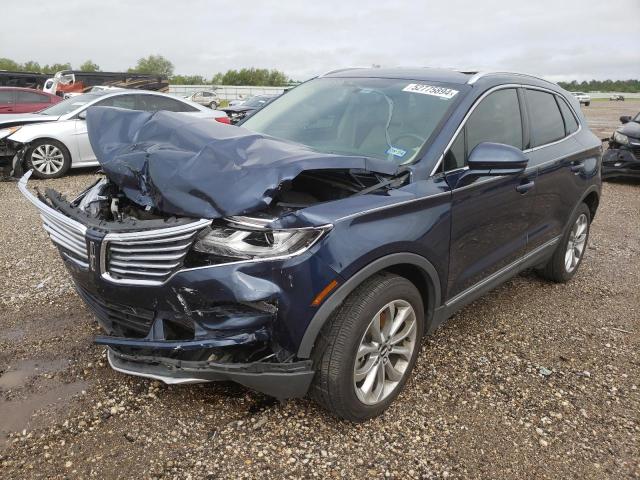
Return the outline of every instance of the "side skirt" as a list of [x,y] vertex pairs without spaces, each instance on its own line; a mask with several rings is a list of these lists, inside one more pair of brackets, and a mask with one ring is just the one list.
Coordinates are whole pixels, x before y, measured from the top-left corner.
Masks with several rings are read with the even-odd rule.
[[481,281],[465,290],[443,304],[434,310],[433,320],[427,333],[430,333],[456,312],[468,304],[477,299],[527,268],[530,268],[545,262],[553,255],[555,248],[561,237],[558,236],[533,250],[514,262],[510,264]]

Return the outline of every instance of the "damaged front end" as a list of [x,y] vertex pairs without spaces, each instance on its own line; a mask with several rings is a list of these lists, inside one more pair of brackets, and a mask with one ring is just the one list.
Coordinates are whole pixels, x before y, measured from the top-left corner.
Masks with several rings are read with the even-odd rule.
[[610,138],[604,140],[609,142],[609,148],[603,153],[602,170],[602,178],[622,178],[627,177],[636,178],[640,178],[640,125],[636,122],[630,122],[618,128]]
[[[115,370],[174,383],[231,380],[278,398],[304,396],[313,376],[310,360],[297,360],[292,352],[284,346],[292,343],[285,326],[278,324],[279,304],[284,293],[282,287],[272,280],[269,267],[258,274],[245,260],[260,253],[266,247],[248,239],[256,226],[234,231],[234,242],[218,242],[229,230],[231,222],[160,215],[135,206],[108,180],[102,179],[71,202],[51,189],[35,196],[27,188],[30,171],[18,182],[22,193],[39,209],[45,230],[58,248],[80,296],[92,311],[107,334],[96,338],[96,343],[107,346],[110,363]],[[308,241],[316,241],[325,229],[319,229],[312,240],[307,234],[277,251],[278,258],[305,247]],[[253,250],[243,258],[228,257],[239,244],[238,232],[253,243]],[[216,265],[223,268],[201,268]]]

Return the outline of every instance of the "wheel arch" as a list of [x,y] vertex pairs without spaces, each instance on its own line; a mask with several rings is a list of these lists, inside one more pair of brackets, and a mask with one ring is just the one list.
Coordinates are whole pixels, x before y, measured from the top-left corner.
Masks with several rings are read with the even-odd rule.
[[434,266],[425,258],[416,254],[407,252],[405,253],[395,253],[377,259],[367,265],[353,275],[338,288],[320,307],[309,324],[298,349],[297,356],[301,358],[309,358],[318,335],[325,323],[347,296],[366,280],[372,276],[383,271],[394,273],[405,278],[413,283],[421,294],[425,308],[425,331],[429,330],[429,325],[433,318],[433,313],[436,307],[440,306],[441,296],[440,279]]

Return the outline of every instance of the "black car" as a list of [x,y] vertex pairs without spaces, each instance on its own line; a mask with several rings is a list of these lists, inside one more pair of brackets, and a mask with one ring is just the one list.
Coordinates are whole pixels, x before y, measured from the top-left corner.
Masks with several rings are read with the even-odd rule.
[[47,232],[58,248],[79,294],[107,332],[95,341],[108,347],[109,364],[120,372],[177,383],[231,380],[279,398],[309,395],[340,417],[358,422],[382,413],[403,389],[418,358],[423,338],[459,309],[526,268],[534,268],[549,281],[567,282],[576,274],[586,250],[590,226],[600,200],[601,141],[590,132],[577,100],[557,85],[525,74],[473,73],[434,69],[349,69],[330,73],[301,84],[234,127],[170,112],[137,112],[97,106],[87,111],[89,138],[106,176],[70,202],[50,188],[37,197],[27,189],[27,174],[19,188],[39,209]]
[[621,116],[620,120],[623,125],[617,128],[613,135],[608,139],[609,143],[609,147],[604,154],[602,168],[602,178],[616,178],[631,177],[640,178],[640,112],[635,117],[625,116]]
[[231,106],[219,109],[227,114],[232,124],[236,124],[254,112],[264,107],[278,97],[280,95],[258,95],[249,98],[240,105]]

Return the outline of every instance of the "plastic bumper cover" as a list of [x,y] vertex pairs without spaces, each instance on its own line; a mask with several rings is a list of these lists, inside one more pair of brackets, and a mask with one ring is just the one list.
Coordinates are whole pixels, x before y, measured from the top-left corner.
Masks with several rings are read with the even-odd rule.
[[220,363],[204,361],[186,361],[174,360],[161,357],[145,357],[125,355],[108,348],[108,359],[111,366],[114,370],[127,374],[159,380],[169,384],[196,383],[218,381],[231,381],[281,400],[288,398],[296,398],[303,397],[309,388],[314,375],[311,360],[278,363],[264,362],[240,363]]

